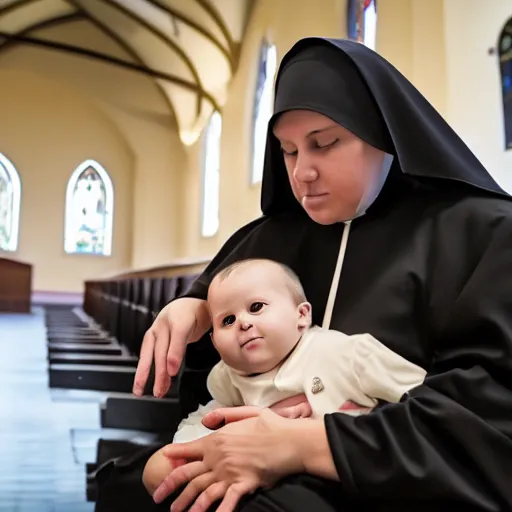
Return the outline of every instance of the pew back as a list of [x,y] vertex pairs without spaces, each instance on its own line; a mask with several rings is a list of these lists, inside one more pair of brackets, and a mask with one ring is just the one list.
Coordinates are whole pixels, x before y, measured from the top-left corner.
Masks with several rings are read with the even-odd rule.
[[138,356],[140,352],[143,336],[154,320],[159,311],[168,303],[185,292],[210,261],[206,259],[198,260],[178,261],[166,266],[136,271],[132,270],[108,278],[97,280],[89,280],[85,282],[84,303],[84,311],[96,321],[111,336],[128,349],[131,354]]

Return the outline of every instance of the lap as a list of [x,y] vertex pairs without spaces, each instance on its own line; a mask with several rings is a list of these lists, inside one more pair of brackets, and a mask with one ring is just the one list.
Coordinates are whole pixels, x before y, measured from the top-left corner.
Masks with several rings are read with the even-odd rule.
[[[306,475],[298,475],[284,479],[271,489],[259,491],[243,500],[238,507],[238,512],[334,512],[342,510],[346,512],[355,511],[356,507],[350,498],[343,497],[341,493],[341,484]],[[361,502],[356,509],[360,511]]]
[[[237,512],[333,512],[337,511],[346,512],[352,512],[364,510],[371,512],[482,512],[483,510],[466,504],[440,501],[435,498],[419,500],[401,499],[388,499],[380,498],[366,499],[361,496],[351,497],[343,493],[343,484],[339,482],[334,482],[307,475],[297,475],[283,480],[271,489],[258,491],[251,496],[246,497],[237,508]],[[399,497],[399,489],[396,493]]]
[[138,453],[130,457],[123,457],[109,462],[100,470],[96,478],[98,489],[98,495],[95,507],[95,512],[125,512],[129,510],[137,510],[141,512],[160,511],[169,511],[170,501],[167,501],[157,506],[144,487],[142,480],[143,471],[147,461],[162,445],[140,449]]
[[[446,512],[482,512],[482,510],[459,503],[451,503],[439,502],[434,499],[418,501],[404,500],[387,500],[381,499],[367,500],[361,497],[348,497],[342,492],[343,484],[322,479],[307,475],[296,475],[284,479],[270,489],[258,491],[251,495],[244,497],[237,508],[237,512],[354,512],[363,509],[373,512]],[[137,456],[107,465],[98,477],[99,496],[96,505],[95,512],[126,512],[126,510],[136,510],[140,512],[161,511],[168,511],[172,501],[172,497],[157,506],[153,501],[142,484],[142,475],[144,466],[150,456],[162,446],[142,450]],[[218,504],[207,511],[213,512],[217,509]]]
[[[342,498],[337,490],[340,484],[327,481],[306,475],[301,475],[286,478],[271,489],[258,491],[252,495],[244,497],[238,507],[236,512],[332,512],[339,511],[342,503],[344,512],[351,512],[352,508],[347,498]],[[133,509],[141,512],[160,511],[168,511],[173,499],[178,493],[164,501],[162,504],[156,505],[142,484],[142,474],[143,464],[131,464],[125,466],[113,465],[105,470],[104,478],[100,482],[100,495],[94,512],[119,512]],[[220,502],[210,508],[208,512],[215,512]]]

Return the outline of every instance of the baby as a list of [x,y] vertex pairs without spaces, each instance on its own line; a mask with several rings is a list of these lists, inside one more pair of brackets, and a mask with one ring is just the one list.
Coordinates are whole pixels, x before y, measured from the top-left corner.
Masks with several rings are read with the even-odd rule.
[[[200,423],[205,414],[217,408],[246,405],[271,408],[283,416],[319,418],[328,413],[339,412],[352,415],[367,414],[381,401],[397,403],[405,393],[424,382],[426,371],[395,353],[369,334],[346,335],[340,332],[313,326],[311,305],[307,301],[299,279],[287,266],[268,260],[252,259],[235,263],[218,273],[211,282],[207,299],[212,321],[212,341],[221,358],[211,371],[206,382],[213,400],[181,423],[174,438],[174,442],[190,441],[212,432]],[[143,481],[150,495],[179,462],[171,461],[158,451],[149,459],[144,472]]]

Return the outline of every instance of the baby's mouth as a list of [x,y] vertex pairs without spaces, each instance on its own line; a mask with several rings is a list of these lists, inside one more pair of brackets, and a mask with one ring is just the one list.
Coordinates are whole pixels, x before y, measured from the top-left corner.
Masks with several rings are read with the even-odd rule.
[[253,341],[260,339],[262,339],[262,337],[258,336],[257,337],[253,337],[247,340],[240,345],[241,348],[245,347],[245,346]]

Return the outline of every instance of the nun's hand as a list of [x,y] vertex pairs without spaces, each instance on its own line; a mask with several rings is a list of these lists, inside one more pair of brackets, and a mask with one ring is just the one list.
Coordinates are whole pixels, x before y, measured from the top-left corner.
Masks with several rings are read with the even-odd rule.
[[171,506],[171,511],[180,512],[193,505],[190,511],[197,512],[207,511],[213,503],[223,500],[217,512],[232,512],[243,495],[254,493],[258,488],[269,488],[280,479],[288,475],[304,472],[301,446],[304,440],[296,426],[302,422],[310,422],[314,420],[292,420],[281,417],[268,409],[254,410],[257,416],[228,424],[210,435],[188,443],[169,445],[163,450],[164,455],[172,459],[185,459],[192,461],[172,471],[164,480],[154,493],[153,498],[157,503],[176,490],[187,485]]
[[153,391],[154,397],[163,397],[171,387],[171,377],[176,376],[181,366],[187,344],[198,341],[209,328],[211,324],[206,301],[194,298],[185,297],[173,301],[162,309],[144,336],[134,381],[133,392],[138,396],[142,396],[148,380],[153,360],[155,365],[155,378]]
[[[246,419],[260,415],[263,408],[252,406],[238,406],[236,407],[230,407],[218,408],[206,414],[202,420],[203,425],[212,430],[218,429],[226,424]],[[292,419],[307,418],[312,416],[312,410],[305,394],[303,393],[280,401],[270,407],[271,410],[280,416]]]
[[307,418],[312,416],[312,408],[305,394],[303,393],[298,395],[282,400],[271,407],[271,410],[283,417],[292,419],[301,418]]

